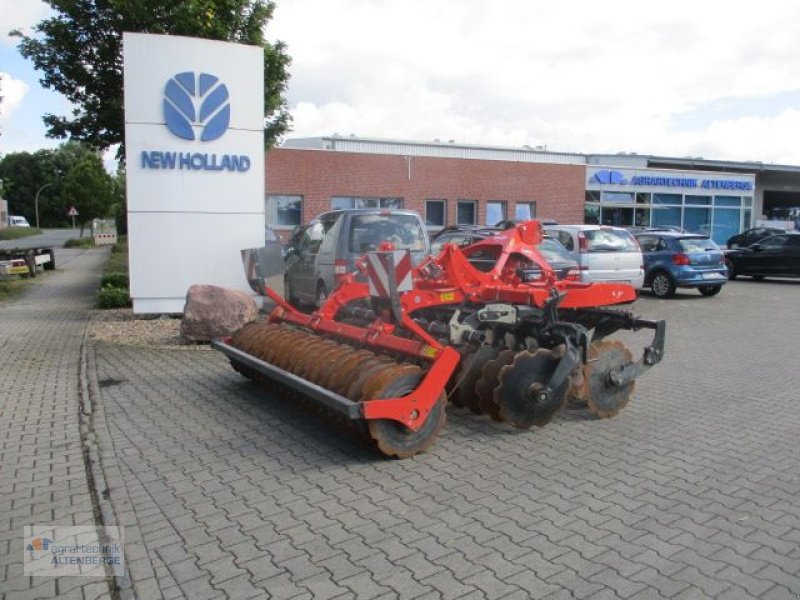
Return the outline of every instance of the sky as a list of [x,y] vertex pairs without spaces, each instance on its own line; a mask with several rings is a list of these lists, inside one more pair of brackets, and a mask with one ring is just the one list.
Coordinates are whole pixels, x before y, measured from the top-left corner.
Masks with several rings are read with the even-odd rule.
[[[552,151],[591,153],[631,153],[800,165],[800,3],[793,0],[772,0],[762,10],[750,1],[674,0],[668,3],[616,0],[602,2],[545,0],[276,0],[275,16],[267,28],[268,39],[285,41],[292,60],[287,98],[294,122],[288,138],[338,135],[500,146],[543,146]],[[39,0],[0,0],[0,74],[4,98],[0,120],[0,153],[54,146],[59,142],[45,138],[42,113],[67,114],[70,105],[58,94],[41,88],[30,62],[21,58],[5,32],[14,27],[29,28],[48,13]]]

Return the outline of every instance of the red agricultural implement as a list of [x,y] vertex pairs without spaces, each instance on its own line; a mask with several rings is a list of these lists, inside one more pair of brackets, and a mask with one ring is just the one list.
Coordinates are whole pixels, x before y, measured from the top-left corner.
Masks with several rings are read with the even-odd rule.
[[[613,417],[629,402],[636,378],[664,357],[665,322],[639,319],[627,311],[608,307],[634,302],[637,293],[628,283],[583,283],[559,279],[535,248],[542,236],[539,221],[528,221],[493,237],[463,249],[448,244],[441,253],[412,268],[408,254],[385,245],[381,251],[368,253],[317,310],[309,315],[294,308],[266,284],[254,263],[248,268],[251,283],[278,304],[267,320],[248,324],[227,339],[215,342],[213,346],[227,355],[237,371],[250,378],[313,401],[350,420],[360,423],[383,455],[406,458],[429,448],[444,425],[446,401],[523,429],[547,424],[567,403],[585,406],[598,417]],[[615,331],[649,329],[655,333],[637,361],[623,343],[606,339]]]

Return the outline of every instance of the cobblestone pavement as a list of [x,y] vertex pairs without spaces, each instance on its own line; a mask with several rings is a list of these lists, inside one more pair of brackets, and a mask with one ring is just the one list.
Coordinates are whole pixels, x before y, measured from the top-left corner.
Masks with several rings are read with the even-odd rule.
[[22,296],[13,301],[0,304],[0,498],[0,597],[9,599],[62,597],[91,599],[110,596],[109,586],[103,579],[76,577],[23,577],[23,527],[27,525],[95,525],[95,511],[89,489],[79,426],[80,409],[79,360],[84,331],[107,251],[58,250],[56,257],[59,271],[32,282]]
[[640,315],[668,318],[668,358],[638,381],[634,400],[617,418],[596,421],[579,411],[568,412],[545,428],[519,432],[457,409],[449,410],[449,425],[431,452],[408,461],[381,460],[359,439],[264,393],[235,373],[220,354],[99,345],[93,355],[111,444],[104,451],[104,469],[112,468],[111,497],[119,522],[126,526],[126,554],[136,592],[141,598],[531,598],[795,598],[800,591],[800,480],[797,341],[800,337],[800,282],[736,281],[712,299],[687,291],[666,302],[645,296],[636,303]]

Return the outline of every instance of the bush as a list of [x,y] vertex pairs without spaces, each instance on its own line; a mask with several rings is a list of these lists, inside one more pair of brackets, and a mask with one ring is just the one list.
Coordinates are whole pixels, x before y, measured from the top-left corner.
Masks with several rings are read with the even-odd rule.
[[85,237],[83,238],[74,238],[66,240],[63,247],[66,248],[85,248],[94,247],[94,240],[90,237]]
[[101,281],[101,287],[129,288],[129,278],[126,273],[118,272],[110,272],[103,275]]
[[100,289],[97,294],[97,303],[99,308],[104,309],[124,308],[131,305],[129,290],[125,288],[110,286],[105,286]]

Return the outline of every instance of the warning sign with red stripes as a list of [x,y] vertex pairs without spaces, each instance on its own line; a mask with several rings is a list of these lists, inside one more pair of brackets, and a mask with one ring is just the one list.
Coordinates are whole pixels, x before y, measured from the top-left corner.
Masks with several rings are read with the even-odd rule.
[[389,299],[391,287],[389,277],[393,277],[398,292],[410,291],[413,287],[411,253],[407,250],[396,250],[392,251],[370,252],[366,253],[367,269],[370,295]]

